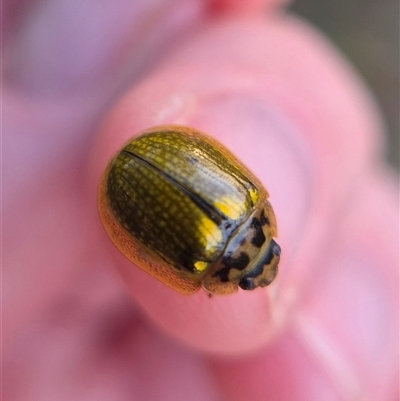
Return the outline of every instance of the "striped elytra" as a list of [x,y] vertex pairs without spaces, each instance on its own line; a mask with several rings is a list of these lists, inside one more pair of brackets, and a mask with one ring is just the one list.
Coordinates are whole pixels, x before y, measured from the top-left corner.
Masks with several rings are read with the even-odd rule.
[[239,287],[248,290],[268,285],[276,276],[280,254],[280,248],[273,238],[277,235],[275,215],[268,200],[268,194],[258,179],[223,146],[206,135],[192,128],[179,126],[162,126],[148,129],[132,139],[116,154],[107,167],[100,184],[99,197],[99,209],[101,218],[108,235],[119,250],[132,262],[170,287],[184,294],[196,293],[202,286],[209,294],[229,294],[237,291]]

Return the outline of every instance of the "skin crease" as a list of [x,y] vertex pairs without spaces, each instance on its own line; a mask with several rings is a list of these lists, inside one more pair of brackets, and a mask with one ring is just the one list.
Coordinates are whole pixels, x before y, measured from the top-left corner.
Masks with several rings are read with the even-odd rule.
[[[3,279],[3,395],[9,400],[185,400],[198,401],[231,400],[316,400],[396,400],[398,375],[398,202],[394,177],[382,162],[382,124],[373,101],[355,73],[314,29],[276,9],[278,1],[264,2],[269,14],[262,13],[261,1],[247,2],[243,9],[238,1],[132,2],[121,0],[107,8],[96,3],[25,2],[25,14],[10,3],[5,6],[6,25],[4,74]],[[108,160],[127,138],[148,126],[172,123],[193,126],[215,137],[237,155],[265,184],[277,217],[282,256],[278,278],[266,289],[210,299],[202,292],[188,298],[175,293],[126,261],[106,237],[96,210],[97,183]]]

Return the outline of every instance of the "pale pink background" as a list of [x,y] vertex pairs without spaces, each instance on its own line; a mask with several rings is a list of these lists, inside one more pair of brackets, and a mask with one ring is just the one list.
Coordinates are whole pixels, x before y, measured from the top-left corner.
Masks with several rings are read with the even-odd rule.
[[[398,399],[398,203],[397,179],[382,162],[382,122],[372,98],[360,79],[332,46],[305,22],[286,15],[280,1],[203,1],[197,0],[145,1],[117,0],[112,2],[28,0],[4,4],[5,35],[3,57],[3,391],[4,399],[15,401],[79,400],[300,401],[394,401]],[[278,221],[282,260],[277,280],[266,289],[210,299],[202,292],[188,298],[177,294],[127,262],[112,246],[99,221],[96,208],[97,181],[109,158],[124,141],[143,128],[166,123],[186,124],[205,131],[225,144],[257,174],[269,190]]]

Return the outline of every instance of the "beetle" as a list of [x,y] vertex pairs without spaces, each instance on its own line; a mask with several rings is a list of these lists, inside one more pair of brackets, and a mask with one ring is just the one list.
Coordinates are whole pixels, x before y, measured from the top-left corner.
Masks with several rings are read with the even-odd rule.
[[277,226],[274,212],[268,198],[268,193],[259,180],[234,156],[222,145],[207,135],[191,127],[173,125],[149,128],[127,142],[110,161],[101,179],[98,198],[100,216],[108,236],[125,257],[148,273],[175,290],[183,294],[193,294],[202,287],[209,294],[233,294],[240,288],[250,290],[270,284],[276,276],[281,250],[274,239],[277,235]]

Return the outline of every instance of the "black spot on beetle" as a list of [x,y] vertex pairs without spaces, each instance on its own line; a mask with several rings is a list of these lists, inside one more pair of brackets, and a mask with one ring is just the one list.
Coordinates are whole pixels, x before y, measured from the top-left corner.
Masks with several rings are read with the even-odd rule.
[[263,209],[260,216],[260,222],[261,226],[267,225],[270,226],[270,221],[268,217],[266,216],[265,215],[265,210]]
[[259,248],[263,245],[266,239],[264,233],[263,233],[261,224],[259,219],[257,218],[253,218],[252,223],[253,224],[251,224],[254,229],[255,233],[251,240],[251,243],[255,246]]
[[239,285],[242,289],[247,290],[251,290],[255,288],[254,284],[253,279],[257,277],[263,273],[265,266],[268,266],[272,261],[275,256],[280,256],[280,246],[273,240],[271,240],[266,253],[262,259],[254,268],[254,269],[249,272],[240,280]]
[[228,282],[229,280],[228,276],[230,269],[226,268],[224,268],[214,273],[213,277],[219,277],[221,282]]
[[221,282],[229,282],[229,273],[231,269],[235,269],[240,271],[246,268],[250,261],[249,257],[246,252],[241,252],[238,257],[234,258],[230,256],[222,257],[222,263],[225,267],[214,273],[213,277],[220,277]]
[[232,268],[239,270],[243,270],[246,268],[250,261],[248,254],[244,252],[241,252],[238,257],[234,258],[231,256],[224,257],[222,260],[222,263],[225,267]]
[[[261,264],[264,265],[269,265],[271,262],[274,256],[273,247],[272,248],[270,244],[268,251],[265,256],[262,260]],[[261,274],[262,270],[262,268],[260,271]],[[254,277],[256,277],[255,275]]]

